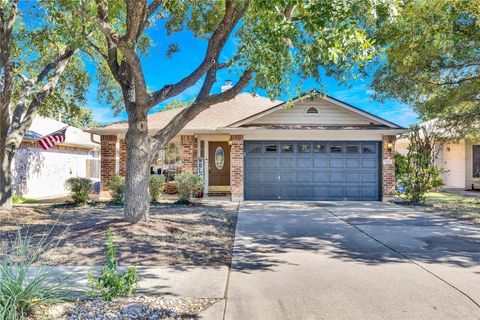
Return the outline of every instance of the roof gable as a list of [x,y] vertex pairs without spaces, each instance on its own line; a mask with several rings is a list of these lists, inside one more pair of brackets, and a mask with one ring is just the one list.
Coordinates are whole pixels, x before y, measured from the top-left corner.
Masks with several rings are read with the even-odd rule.
[[322,96],[318,95],[312,100],[310,97],[312,93],[307,93],[293,100],[291,106],[285,102],[272,107],[234,123],[230,124],[229,127],[238,127],[256,125],[306,125],[329,126],[385,126],[389,128],[400,129],[401,127],[391,122],[328,96]]

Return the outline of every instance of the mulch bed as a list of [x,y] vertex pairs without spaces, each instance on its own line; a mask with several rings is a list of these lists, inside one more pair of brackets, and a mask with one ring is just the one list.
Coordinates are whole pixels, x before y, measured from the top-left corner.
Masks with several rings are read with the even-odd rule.
[[58,246],[45,253],[43,263],[53,265],[100,265],[104,263],[106,230],[111,227],[114,234],[114,241],[118,251],[119,264],[133,264],[147,266],[170,265],[174,264],[208,266],[230,265],[237,214],[238,204],[225,204],[217,206],[198,205],[192,206],[151,206],[149,221],[133,225],[123,220],[123,209],[119,206],[89,206],[83,207],[61,206],[16,207],[8,211],[0,211],[0,256],[5,253],[9,242],[15,238],[18,228],[32,236],[36,242],[46,235],[51,239],[59,240]]

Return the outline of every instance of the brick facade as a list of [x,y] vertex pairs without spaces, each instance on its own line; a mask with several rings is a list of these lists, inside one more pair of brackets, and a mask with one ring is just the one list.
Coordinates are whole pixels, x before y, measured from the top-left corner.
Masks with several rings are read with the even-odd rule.
[[[384,135],[382,143],[382,195],[384,201],[393,198],[395,194],[395,164],[394,160],[395,152],[395,146],[396,136],[392,135]],[[389,150],[389,144],[391,144],[391,150]]]
[[231,188],[232,200],[243,200],[244,192],[244,142],[243,135],[231,135],[232,146],[231,147]]
[[107,185],[110,178],[116,174],[116,154],[117,140],[117,136],[113,135],[102,135],[101,138],[101,192],[109,190]]
[[125,140],[126,139],[120,139],[119,148],[119,175],[121,176],[125,176],[126,174],[127,153],[127,152]]
[[188,173],[197,173],[198,146],[198,142],[196,137],[192,135],[181,135],[181,159],[182,165],[181,172]]

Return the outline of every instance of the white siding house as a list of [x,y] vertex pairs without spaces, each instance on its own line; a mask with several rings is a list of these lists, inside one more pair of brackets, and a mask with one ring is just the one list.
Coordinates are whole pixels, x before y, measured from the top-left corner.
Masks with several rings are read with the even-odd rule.
[[37,141],[42,137],[63,128],[66,124],[50,118],[37,117],[25,135],[22,143],[15,155],[13,166],[13,184],[14,194],[35,199],[66,196],[70,193],[65,186],[65,181],[71,177],[85,177],[90,178],[98,184],[100,168],[99,163],[99,138],[78,128],[69,126],[66,132],[66,139],[64,143],[57,144],[48,151],[41,149]]

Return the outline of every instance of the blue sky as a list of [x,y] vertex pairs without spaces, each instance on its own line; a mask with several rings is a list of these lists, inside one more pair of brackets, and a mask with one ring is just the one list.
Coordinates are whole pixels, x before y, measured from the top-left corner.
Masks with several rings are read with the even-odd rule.
[[[148,55],[142,58],[147,84],[150,90],[156,90],[170,83],[174,83],[191,72],[201,62],[206,48],[206,41],[197,39],[188,31],[183,31],[167,37],[163,28],[157,26],[150,30],[149,34],[155,43],[151,48]],[[361,79],[349,83],[349,87],[343,86],[333,78],[324,77],[321,85],[310,80],[305,82],[302,87],[305,91],[315,88],[324,87],[327,94],[350,104],[403,126],[416,122],[417,116],[410,106],[392,100],[381,103],[371,98],[373,92],[369,87],[370,79]],[[87,107],[93,110],[96,121],[103,124],[111,122],[123,120],[127,118],[125,110],[115,117],[109,106],[98,102],[96,88],[97,84],[93,82],[89,89],[87,101]],[[195,97],[201,86],[201,80],[197,84],[186,90],[174,99],[181,100],[188,100]],[[237,75],[224,73],[218,77],[217,83],[211,92],[218,92],[226,79],[237,80]],[[170,42],[176,42],[180,47],[180,51],[169,60],[164,57]],[[235,47],[233,41],[225,46],[223,53],[227,57],[233,54]],[[163,109],[164,103],[154,108],[151,113]],[[93,74],[95,70],[94,65],[89,65],[89,71]],[[279,99],[285,100],[291,97],[287,93]]]

